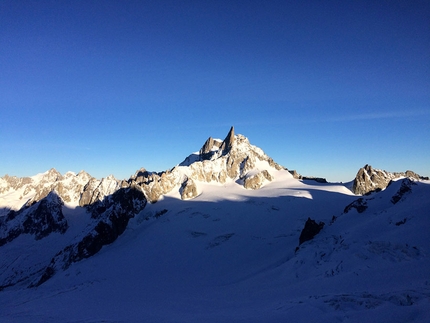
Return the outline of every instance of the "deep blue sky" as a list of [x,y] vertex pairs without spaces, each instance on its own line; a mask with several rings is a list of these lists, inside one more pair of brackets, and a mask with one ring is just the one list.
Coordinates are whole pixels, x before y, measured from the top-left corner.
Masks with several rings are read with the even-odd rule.
[[0,0],[0,175],[30,176],[54,167],[61,172],[85,170],[99,178],[112,174],[121,179],[127,178],[141,167],[156,171],[171,168],[202,146],[207,137],[224,138],[231,125],[279,163],[302,174],[326,177],[332,181],[348,181],[354,177],[358,169],[366,164],[391,171],[413,170],[423,175],[430,176],[430,1],[101,1],[38,1]]

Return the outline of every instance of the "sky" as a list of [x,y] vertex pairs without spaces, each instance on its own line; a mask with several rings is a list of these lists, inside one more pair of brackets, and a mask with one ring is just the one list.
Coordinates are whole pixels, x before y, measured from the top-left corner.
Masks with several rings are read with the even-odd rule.
[[153,172],[172,168],[193,152],[198,151],[209,136],[223,139],[232,126],[281,165],[307,176],[325,177],[330,181],[350,181],[365,164],[390,171],[412,171],[430,177],[430,1],[165,1],[42,1],[0,0],[0,175],[31,176],[55,167],[60,172],[87,170],[93,177],[101,178],[112,174],[119,179],[126,179],[142,167]]

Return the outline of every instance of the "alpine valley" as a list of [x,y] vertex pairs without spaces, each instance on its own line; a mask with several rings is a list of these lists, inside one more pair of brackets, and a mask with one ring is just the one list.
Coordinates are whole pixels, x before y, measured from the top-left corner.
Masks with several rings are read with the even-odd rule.
[[192,154],[172,169],[158,173],[140,169],[128,180],[118,180],[111,176],[99,180],[85,172],[61,174],[54,169],[31,177],[20,178],[6,175],[0,178],[0,322],[9,322],[332,322],[429,322],[430,312],[430,180],[411,171],[393,173],[364,165],[350,183],[329,183],[324,178],[303,176],[278,164],[242,135],[235,135],[233,126],[223,141],[209,137],[198,152]]

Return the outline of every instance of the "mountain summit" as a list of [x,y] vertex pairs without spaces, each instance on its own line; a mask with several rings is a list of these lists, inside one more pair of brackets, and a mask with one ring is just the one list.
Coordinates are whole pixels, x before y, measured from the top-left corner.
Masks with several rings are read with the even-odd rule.
[[[243,135],[235,135],[233,126],[231,128],[224,140],[215,139],[209,137],[198,152],[191,154],[181,163],[170,170],[159,173],[152,173],[142,169],[137,172],[128,182],[141,186],[146,196],[151,203],[155,202],[163,195],[175,190],[180,192],[184,186],[188,187],[192,194],[180,195],[184,199],[188,199],[196,196],[201,193],[200,188],[196,186],[196,182],[217,183],[224,184],[229,181],[236,181],[246,188],[257,189],[264,185],[264,182],[272,180],[271,172],[285,170],[285,168],[276,163],[259,148],[250,144],[249,140]],[[253,185],[247,185],[250,181],[256,183]]]

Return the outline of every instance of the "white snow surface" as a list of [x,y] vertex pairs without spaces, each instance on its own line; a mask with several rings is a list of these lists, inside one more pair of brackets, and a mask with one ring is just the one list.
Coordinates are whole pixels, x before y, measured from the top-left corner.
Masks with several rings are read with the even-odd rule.
[[[400,187],[399,180],[381,192],[364,197],[369,208],[362,214],[353,209],[344,215],[344,208],[357,198],[344,185],[295,180],[286,170],[269,170],[274,179],[258,190],[247,190],[233,180],[224,184],[198,182],[199,197],[182,202],[176,189],[154,204],[150,204],[130,222],[125,232],[112,244],[104,247],[95,256],[73,264],[37,288],[28,288],[21,284],[0,291],[0,322],[313,322],[428,322],[430,315],[430,218],[430,181],[420,181],[396,205],[389,201]],[[0,274],[10,270],[4,265],[16,262],[31,266],[47,265],[56,252],[79,237],[80,232],[92,221],[83,208],[64,206],[64,214],[70,227],[64,235],[56,233],[37,241],[31,236],[22,236],[0,248]],[[303,243],[296,252],[300,233],[308,216],[327,225],[313,240]],[[163,210],[168,210],[158,218],[153,216]]]

